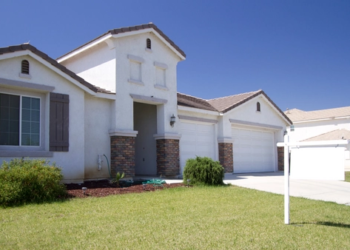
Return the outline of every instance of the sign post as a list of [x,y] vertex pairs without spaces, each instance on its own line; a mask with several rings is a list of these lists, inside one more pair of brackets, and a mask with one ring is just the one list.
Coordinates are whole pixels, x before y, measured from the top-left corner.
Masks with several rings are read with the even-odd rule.
[[288,134],[285,134],[284,137],[284,184],[284,222],[285,224],[289,224],[290,223],[289,216],[290,209],[289,206],[289,186],[290,188],[289,181],[289,138]]

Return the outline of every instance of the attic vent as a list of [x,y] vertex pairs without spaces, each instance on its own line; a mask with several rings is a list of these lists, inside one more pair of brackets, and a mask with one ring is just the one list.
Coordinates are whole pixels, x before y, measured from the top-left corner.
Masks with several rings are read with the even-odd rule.
[[151,40],[148,38],[147,37],[146,43],[146,47],[147,49],[151,49]]
[[256,107],[256,111],[260,112],[261,110],[260,104],[261,103],[257,102]]
[[27,60],[23,60],[21,64],[21,73],[24,74],[29,74],[29,62]]

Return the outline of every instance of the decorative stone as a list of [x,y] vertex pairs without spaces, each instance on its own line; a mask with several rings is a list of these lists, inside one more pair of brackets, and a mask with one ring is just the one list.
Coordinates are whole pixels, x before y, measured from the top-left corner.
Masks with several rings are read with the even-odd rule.
[[131,177],[135,176],[135,137],[121,136],[111,136],[111,172],[112,176],[115,176],[117,172],[124,173],[126,177]]
[[159,139],[156,141],[157,151],[157,175],[160,175],[168,177],[173,177],[178,175],[180,171],[179,164],[179,140],[175,139]]
[[219,160],[220,164],[224,167],[225,171],[225,173],[232,173],[233,171],[233,144],[231,143],[218,143],[219,151]]

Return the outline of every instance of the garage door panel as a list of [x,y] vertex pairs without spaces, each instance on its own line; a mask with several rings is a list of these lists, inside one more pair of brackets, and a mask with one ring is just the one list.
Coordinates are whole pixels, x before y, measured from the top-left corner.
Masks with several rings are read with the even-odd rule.
[[213,124],[204,124],[184,122],[180,122],[180,131],[181,135],[180,144],[180,162],[181,170],[182,172],[188,158],[194,158],[197,156],[215,158],[215,151],[214,132],[215,132]]
[[274,136],[272,132],[266,131],[250,130],[234,128],[232,129],[233,145],[233,152],[234,172],[238,173],[251,172],[259,172],[274,171]]

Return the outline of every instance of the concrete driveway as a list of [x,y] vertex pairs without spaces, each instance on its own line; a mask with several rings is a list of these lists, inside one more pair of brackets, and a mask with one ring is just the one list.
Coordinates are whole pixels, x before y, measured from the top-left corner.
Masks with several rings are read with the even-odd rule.
[[[290,194],[291,196],[308,198],[309,199],[326,201],[337,202],[335,203],[350,205],[350,182],[339,181],[315,180],[300,180],[290,179]],[[225,174],[224,182],[243,187],[279,194],[284,194],[284,172],[270,172],[268,173],[259,173],[237,174]]]

